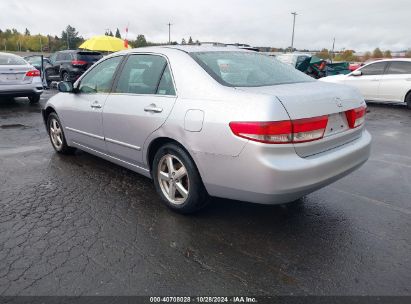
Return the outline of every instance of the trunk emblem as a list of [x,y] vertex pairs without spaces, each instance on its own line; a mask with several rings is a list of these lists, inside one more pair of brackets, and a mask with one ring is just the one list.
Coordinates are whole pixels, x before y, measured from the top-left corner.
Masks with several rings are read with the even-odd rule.
[[338,107],[342,107],[343,105],[342,106],[342,102],[341,98],[337,97],[336,96],[335,101]]

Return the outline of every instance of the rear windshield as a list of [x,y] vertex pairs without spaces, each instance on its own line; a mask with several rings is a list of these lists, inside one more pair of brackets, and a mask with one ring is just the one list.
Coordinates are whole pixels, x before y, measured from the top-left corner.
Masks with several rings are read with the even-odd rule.
[[194,52],[190,54],[207,72],[211,76],[220,83],[227,86],[236,87],[250,87],[267,86],[292,83],[313,81],[315,80],[289,65],[283,63],[272,57],[254,52],[228,51],[222,51],[220,52]]
[[6,54],[0,54],[0,65],[26,65],[27,63],[24,59],[17,56]]
[[103,56],[102,57],[101,53],[95,52],[80,52],[76,54],[77,60],[83,60],[88,62],[92,62],[100,60]]

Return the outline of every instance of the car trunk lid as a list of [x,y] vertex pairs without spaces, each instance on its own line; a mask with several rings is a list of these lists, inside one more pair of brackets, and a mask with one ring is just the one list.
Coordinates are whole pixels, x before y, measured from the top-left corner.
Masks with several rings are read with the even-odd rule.
[[289,84],[273,86],[239,88],[237,89],[271,95],[276,98],[281,102],[288,113],[291,120],[295,120],[328,115],[328,121],[323,138],[315,141],[294,144],[295,152],[302,157],[307,157],[338,147],[356,139],[361,135],[361,128],[350,129],[346,118],[345,111],[360,107],[363,101],[359,94],[354,90],[348,87],[316,81],[310,82]]
[[35,68],[31,68],[31,66],[27,65],[0,65],[0,85],[14,85],[31,83],[32,79],[31,77],[26,77],[26,73]]

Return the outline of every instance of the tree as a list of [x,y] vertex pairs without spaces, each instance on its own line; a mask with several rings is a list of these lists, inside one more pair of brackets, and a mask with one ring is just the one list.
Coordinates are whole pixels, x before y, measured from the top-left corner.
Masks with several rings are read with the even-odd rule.
[[200,45],[201,44],[199,40],[196,40],[195,43],[196,45]]
[[116,30],[115,37],[122,39],[120,38],[122,38],[120,32],[118,28]]
[[143,34],[139,34],[137,37],[137,38],[133,44],[136,48],[141,47],[147,46],[148,44],[146,39],[144,35]]
[[186,44],[186,41],[183,37],[181,44],[184,45]]
[[105,34],[106,36],[110,36],[113,37],[113,35],[112,31],[108,29],[109,30],[106,30]]
[[30,32],[26,27],[25,32],[25,36],[30,36]]
[[375,58],[382,58],[383,56],[383,55],[382,51],[378,48],[376,48],[373,52],[372,57]]
[[190,36],[188,42],[188,44],[191,44],[189,45],[193,44],[193,40],[191,36]]
[[405,53],[405,57],[410,58],[411,58],[411,49],[410,49]]
[[391,51],[389,50],[385,50],[387,51],[384,51],[383,57],[386,58],[392,58]]
[[72,48],[76,48],[84,41],[82,37],[80,37],[78,31],[73,27],[69,25],[68,24],[65,31],[63,30],[61,37],[62,41],[63,41],[66,43],[67,49]]
[[363,60],[366,61],[370,59],[372,55],[371,52],[367,51],[368,52],[365,52],[363,56]]
[[358,59],[356,55],[355,57],[355,51],[351,50],[344,50],[344,51],[336,55],[335,58],[336,61],[357,61]]
[[330,59],[330,51],[329,53],[328,49],[323,48],[321,51],[315,54],[316,56],[322,59]]

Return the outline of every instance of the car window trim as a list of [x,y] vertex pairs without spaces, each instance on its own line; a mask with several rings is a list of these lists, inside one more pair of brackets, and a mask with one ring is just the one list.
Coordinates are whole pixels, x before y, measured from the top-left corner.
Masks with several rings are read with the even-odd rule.
[[[129,53],[125,55],[121,66],[121,70],[117,70],[117,72],[115,80],[111,89],[110,94],[122,95],[129,95],[134,96],[132,95],[141,96],[151,96],[172,97],[178,97],[178,93],[174,78],[173,72],[168,58],[166,55],[158,53],[150,52],[132,52],[134,53]],[[174,88],[175,94],[173,95],[148,94],[132,93],[114,92],[115,88],[117,87],[119,78],[123,70],[128,58],[134,55],[152,55],[159,56],[163,57],[166,61],[165,67],[164,67],[160,77],[159,83],[158,82],[156,91],[157,92],[159,84],[161,81],[164,71],[167,66],[169,67],[171,77]]]
[[[81,75],[76,86],[76,90],[78,90],[78,93],[81,94],[81,92],[79,91],[81,83],[84,77],[88,74],[99,65],[105,61],[108,60],[119,57],[122,57],[120,62],[116,68],[115,73],[114,71],[113,77],[110,84],[108,92],[107,92],[103,94],[108,94],[112,93],[113,87],[114,82],[117,77],[118,71],[119,71],[119,67],[123,65],[125,56],[122,54],[118,54],[120,55],[113,56],[106,58],[103,57],[100,62],[99,60],[98,63],[99,64],[94,65],[92,68],[88,69],[85,73]],[[102,92],[96,92],[94,93],[83,93],[86,94],[98,94]]]

